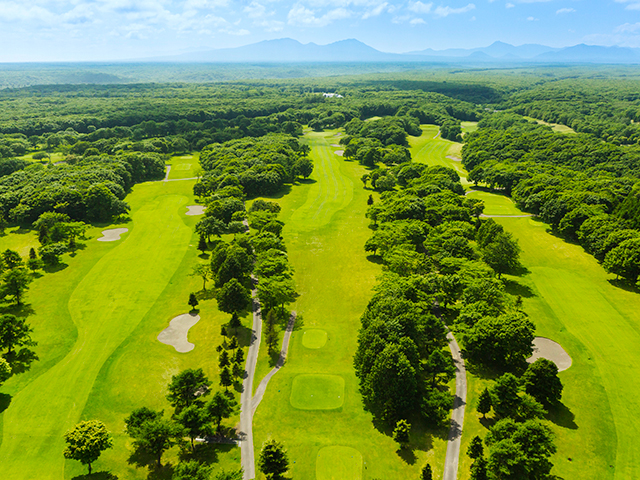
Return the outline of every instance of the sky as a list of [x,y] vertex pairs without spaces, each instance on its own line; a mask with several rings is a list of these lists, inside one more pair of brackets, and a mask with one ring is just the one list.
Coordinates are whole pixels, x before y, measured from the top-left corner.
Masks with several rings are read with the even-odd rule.
[[582,43],[595,45],[640,47],[640,0],[411,0],[407,1],[379,0],[306,0],[290,1],[268,0],[0,0],[0,62],[85,61],[103,61],[146,58],[187,52],[239,46],[270,39],[292,38],[304,43],[326,44],[349,38],[355,38],[381,51],[399,53],[428,49],[484,47],[498,40],[515,45],[535,43],[556,47],[570,46]]

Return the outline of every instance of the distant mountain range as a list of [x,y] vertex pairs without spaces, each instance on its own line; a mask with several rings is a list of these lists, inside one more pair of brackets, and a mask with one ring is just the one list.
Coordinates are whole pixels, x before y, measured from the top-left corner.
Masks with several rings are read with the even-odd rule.
[[310,62],[422,62],[445,63],[594,63],[632,64],[640,63],[640,49],[617,47],[607,47],[582,44],[570,47],[556,48],[535,44],[516,46],[501,42],[496,42],[486,47],[469,49],[425,50],[399,54],[382,52],[354,39],[343,40],[326,45],[318,45],[314,43],[303,44],[290,38],[268,40],[240,47],[187,53],[173,56],[144,59],[148,61],[209,63],[220,62],[244,63],[248,62],[271,63]]

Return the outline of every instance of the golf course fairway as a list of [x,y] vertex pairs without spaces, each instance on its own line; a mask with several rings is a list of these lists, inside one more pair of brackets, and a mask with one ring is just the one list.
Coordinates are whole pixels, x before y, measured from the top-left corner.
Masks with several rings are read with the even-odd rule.
[[[507,291],[523,297],[524,309],[536,326],[538,335],[547,337],[561,344],[573,360],[572,366],[559,374],[564,386],[562,405],[549,413],[548,418],[555,435],[558,452],[552,459],[554,466],[552,473],[562,478],[601,479],[623,479],[640,477],[640,466],[634,441],[640,424],[635,413],[640,407],[640,379],[633,372],[640,359],[640,299],[637,293],[621,288],[596,260],[579,246],[552,235],[547,225],[534,218],[497,218],[498,222],[517,239],[522,249],[521,262],[528,271],[521,276],[505,276]],[[469,385],[463,433],[462,453],[466,451],[468,444],[475,435],[485,436],[487,430],[479,421],[481,416],[476,410],[478,395],[490,381],[468,374]],[[421,137],[412,137],[414,161],[461,168],[459,163],[447,158],[446,143],[455,151],[459,151],[459,145],[439,138],[431,140]],[[522,215],[511,199],[503,195],[478,190],[467,195],[485,201],[485,215]],[[469,479],[470,458],[461,455],[459,478]],[[437,147],[428,143],[439,143]]]
[[[191,329],[189,339],[196,346],[192,352],[182,354],[155,339],[172,318],[189,310],[186,300],[190,291],[200,290],[201,280],[187,276],[197,259],[193,230],[197,217],[185,216],[185,206],[194,202],[192,193],[193,181],[151,182],[135,186],[127,200],[131,207],[131,220],[123,225],[130,231],[114,242],[98,242],[102,228],[90,228],[85,247],[72,257],[62,257],[66,267],[36,279],[26,299],[35,313],[30,319],[38,345],[39,361],[34,363],[32,370],[7,382],[11,402],[2,414],[0,456],[3,466],[3,480],[31,478],[60,480],[86,473],[86,468],[76,461],[65,460],[62,454],[64,447],[63,434],[81,420],[98,419],[105,422],[114,439],[114,448],[105,451],[94,466],[94,472],[107,471],[121,478],[146,478],[147,470],[128,463],[130,440],[124,432],[124,419],[133,409],[143,406],[167,410],[166,387],[172,376],[185,368],[202,368],[215,381],[217,374],[215,347],[219,342],[220,324],[228,321],[227,315],[217,312],[214,301],[203,302],[200,314],[205,320]],[[236,463],[239,453],[225,447],[231,462]],[[168,453],[165,460],[169,462],[177,451]]]
[[[282,207],[281,219],[285,222],[283,234],[300,296],[292,309],[302,316],[302,321],[293,332],[286,364],[272,379],[254,417],[254,446],[257,457],[264,441],[273,437],[284,444],[292,461],[290,472],[293,478],[357,480],[361,478],[417,478],[422,467],[427,461],[432,464],[436,476],[441,475],[446,446],[446,429],[434,433],[416,425],[412,431],[411,454],[401,456],[389,432],[376,430],[370,413],[364,410],[353,365],[361,316],[371,296],[376,277],[381,271],[380,266],[367,260],[364,244],[371,234],[365,214],[368,196],[374,192],[364,189],[360,177],[368,171],[356,162],[350,162],[335,154],[337,139],[332,132],[304,134],[310,146],[315,169],[309,180],[293,187],[291,192],[277,200]],[[341,407],[326,398],[318,402],[315,409],[300,409],[299,398],[313,389],[320,379],[329,379],[333,390],[341,379],[344,383],[344,397]],[[362,457],[361,468],[356,465],[345,466],[348,476],[332,477],[328,467],[342,463],[345,449]],[[320,349],[312,338],[305,340],[305,332],[326,331],[327,340]],[[256,378],[256,382],[270,370],[262,355],[263,366]]]

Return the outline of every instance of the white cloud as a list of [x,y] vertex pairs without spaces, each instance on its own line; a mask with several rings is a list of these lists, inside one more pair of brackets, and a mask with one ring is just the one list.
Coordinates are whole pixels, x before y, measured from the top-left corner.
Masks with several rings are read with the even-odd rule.
[[426,24],[426,22],[421,18],[415,18],[408,22],[412,25]]
[[529,16],[527,19],[527,21],[537,21],[540,20],[532,16]]
[[632,33],[636,32],[640,30],[640,22],[634,24],[626,23],[617,27],[614,29],[614,33]]
[[413,12],[420,14],[426,14],[430,13],[433,5],[433,3],[428,3],[426,4],[420,1],[410,2],[408,9]]
[[640,2],[637,1],[639,0],[615,0],[616,3],[628,3],[628,5],[624,8],[627,10],[640,10]]
[[448,6],[445,7],[439,6],[434,10],[434,14],[438,17],[445,17],[454,14],[460,14],[468,12],[475,9],[475,4],[470,3],[464,7],[457,8],[453,8]]
[[30,21],[35,20],[42,21],[46,21],[53,16],[52,12],[39,6],[27,6],[23,4],[11,2],[0,2],[0,21],[12,22],[21,21]]
[[576,12],[576,10],[572,8],[562,8],[558,10],[557,9],[556,14],[574,13]]
[[243,12],[247,14],[249,18],[260,18],[266,16],[266,8],[262,5],[256,2],[252,2],[252,3],[244,8]]
[[508,3],[504,6],[508,9],[514,8],[516,6],[512,3]]
[[371,9],[366,11],[362,16],[363,20],[371,17],[378,16],[382,13],[388,8],[389,4],[386,2],[376,6]]
[[288,23],[292,25],[322,27],[326,26],[335,21],[348,18],[352,16],[352,13],[348,10],[344,8],[337,8],[328,12],[320,17],[316,16],[316,12],[305,7],[297,3],[288,13]]
[[275,32],[282,31],[284,27],[285,23],[281,21],[275,20],[265,20],[260,22],[254,22],[255,25],[262,27],[268,32]]

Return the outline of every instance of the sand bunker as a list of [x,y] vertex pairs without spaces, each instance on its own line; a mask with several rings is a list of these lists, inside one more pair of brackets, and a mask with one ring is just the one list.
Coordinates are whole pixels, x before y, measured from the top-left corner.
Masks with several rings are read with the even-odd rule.
[[461,162],[462,161],[459,157],[451,155],[447,155],[446,158],[457,162]]
[[536,337],[533,341],[533,355],[527,359],[527,363],[532,363],[539,358],[545,358],[554,362],[558,368],[559,371],[563,371],[569,368],[572,364],[572,360],[571,358],[561,345],[554,341],[543,337]]
[[195,345],[189,342],[187,337],[189,329],[195,325],[200,319],[200,315],[188,313],[176,317],[170,321],[170,325],[157,336],[158,341],[165,344],[173,346],[175,350],[181,353],[185,353],[194,349]]
[[116,241],[121,239],[121,235],[129,231],[127,228],[117,228],[105,230],[101,232],[103,237],[97,239],[98,241],[105,242],[109,242]]
[[338,150],[334,152],[335,154],[339,156],[343,156],[344,154],[344,150]]
[[332,144],[329,146],[336,148],[342,148],[342,145],[336,144]]
[[201,205],[197,205],[195,206],[187,206],[188,211],[186,213],[187,216],[196,216],[203,215],[206,207]]

